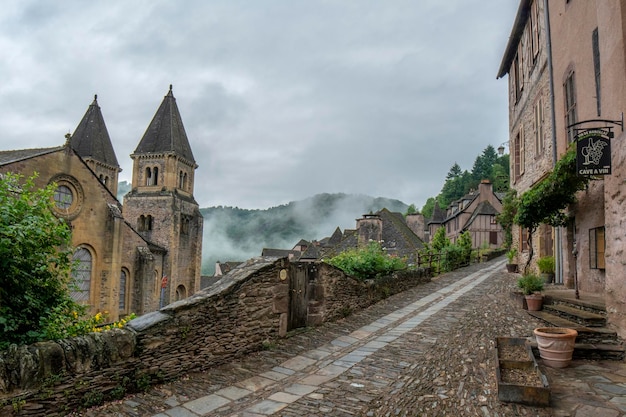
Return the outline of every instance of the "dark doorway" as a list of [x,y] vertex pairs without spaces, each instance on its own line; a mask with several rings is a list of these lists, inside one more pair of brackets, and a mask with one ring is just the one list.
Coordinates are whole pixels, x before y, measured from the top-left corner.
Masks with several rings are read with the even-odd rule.
[[307,301],[308,303],[307,290],[310,272],[309,269],[309,265],[304,263],[290,264],[289,300],[289,318],[288,331],[296,328],[305,327],[307,322]]

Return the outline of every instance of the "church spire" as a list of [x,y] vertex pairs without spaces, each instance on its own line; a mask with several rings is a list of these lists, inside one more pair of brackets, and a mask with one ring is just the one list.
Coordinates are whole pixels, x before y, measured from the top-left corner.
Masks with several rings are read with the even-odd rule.
[[154,154],[173,153],[185,159],[192,164],[196,164],[177,105],[176,100],[173,94],[172,86],[170,83],[170,87],[155,115],[134,152],[135,155],[142,154]]
[[94,95],[94,99],[76,129],[70,140],[71,147],[84,159],[90,159],[101,163],[108,167],[120,169],[120,167],[117,159],[103,118],[102,113],[97,101],[97,95]]

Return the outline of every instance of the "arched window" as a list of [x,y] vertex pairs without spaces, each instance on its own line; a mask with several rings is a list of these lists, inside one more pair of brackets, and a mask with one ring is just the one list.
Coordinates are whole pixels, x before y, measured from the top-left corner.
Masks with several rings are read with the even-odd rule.
[[74,253],[73,260],[76,264],[76,268],[73,272],[73,276],[75,287],[71,292],[71,297],[76,301],[83,304],[88,304],[90,300],[91,272],[92,272],[92,256],[89,250],[85,248],[78,248]]
[[187,191],[187,173],[184,173],[183,176],[183,184],[182,188]]
[[158,167],[154,167],[153,170],[153,185],[158,185]]
[[126,272],[123,268],[120,275],[119,292],[119,310],[121,311],[125,311],[126,309],[126,305],[127,283],[127,274]]
[[179,181],[178,186],[180,189],[184,189],[183,186],[183,171],[180,171],[179,174]]
[[150,167],[147,167],[145,173],[146,182],[145,180],[146,187],[152,185],[152,171]]
[[184,285],[180,284],[176,289],[176,301],[181,300],[187,297],[187,291]]
[[143,215],[141,215],[138,219],[137,223],[137,227],[138,231],[141,231],[145,230],[145,216]]
[[155,285],[155,291],[158,301],[159,295],[160,297],[161,283],[161,279],[159,278],[159,274],[157,270],[155,270],[153,274],[153,278]]
[[149,231],[151,231],[153,227],[153,218],[151,215],[147,215],[145,218],[145,225],[144,230]]
[[190,221],[190,217],[185,215],[182,215],[181,218],[181,233],[184,234],[188,234],[189,232]]

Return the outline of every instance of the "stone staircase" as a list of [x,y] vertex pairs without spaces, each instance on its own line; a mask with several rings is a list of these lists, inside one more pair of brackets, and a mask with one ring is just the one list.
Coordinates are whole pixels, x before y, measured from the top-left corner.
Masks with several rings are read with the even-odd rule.
[[623,360],[626,355],[626,350],[622,341],[614,330],[607,328],[606,311],[604,300],[596,296],[582,295],[577,300],[573,290],[549,290],[544,292],[543,310],[539,311],[528,311],[529,314],[545,322],[547,326],[572,328],[578,331],[578,335],[573,355],[574,359],[615,360]]

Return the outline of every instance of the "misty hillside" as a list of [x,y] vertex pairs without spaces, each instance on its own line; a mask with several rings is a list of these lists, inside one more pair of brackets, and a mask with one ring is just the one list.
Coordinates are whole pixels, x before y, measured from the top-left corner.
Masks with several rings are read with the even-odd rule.
[[343,229],[355,229],[357,217],[386,208],[391,211],[405,213],[408,207],[406,203],[396,200],[359,195],[350,195],[342,194],[319,194],[307,199],[263,210],[252,210],[220,206],[200,209],[204,219],[204,231],[202,273],[206,275],[213,275],[216,261],[244,261],[255,256],[260,256],[263,248],[291,249],[301,239],[310,240],[318,240],[331,235],[337,227]]
[[[336,228],[340,227],[342,231],[356,228],[356,219],[386,207],[389,211],[406,213],[408,205],[398,200],[340,193],[334,194],[319,194],[307,199],[263,210],[220,206],[199,209],[204,217],[202,275],[214,275],[215,262],[243,261],[256,256],[260,256],[263,248],[291,249],[300,240],[318,240],[332,235]],[[130,191],[131,184],[125,181],[118,183],[118,198],[121,203],[125,194]]]

